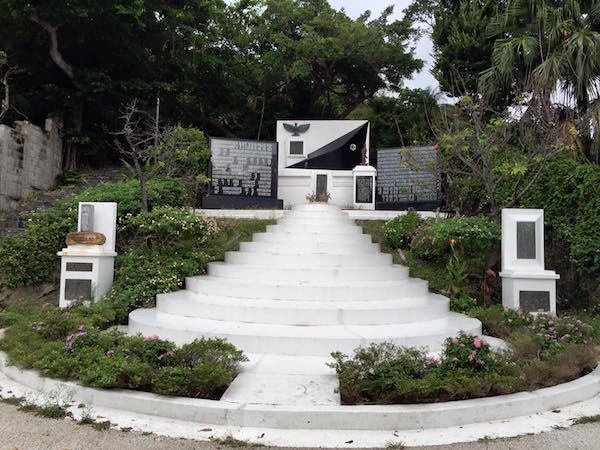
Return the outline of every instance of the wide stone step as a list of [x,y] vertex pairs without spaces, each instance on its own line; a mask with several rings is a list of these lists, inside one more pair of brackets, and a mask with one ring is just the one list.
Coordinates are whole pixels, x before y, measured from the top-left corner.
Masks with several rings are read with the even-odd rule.
[[342,225],[338,224],[334,225],[327,225],[316,223],[315,224],[298,222],[287,224],[268,225],[266,228],[266,232],[292,232],[298,235],[306,233],[339,233],[351,235],[358,235],[363,234],[363,229],[356,225]]
[[372,237],[368,234],[361,234],[325,233],[309,233],[309,232],[298,234],[291,232],[271,232],[267,233],[253,233],[253,242],[268,242],[279,243],[283,242],[287,243],[292,241],[295,243],[315,242],[324,243],[341,243],[345,244],[368,243],[372,243]]
[[210,262],[208,266],[208,275],[216,277],[253,280],[260,282],[264,281],[289,282],[293,281],[304,282],[343,282],[360,280],[369,281],[376,281],[399,280],[408,278],[408,268],[403,266],[395,265],[380,267],[367,266],[359,267],[323,267],[315,268],[311,267],[293,268],[286,267],[250,265],[241,265],[219,262]]
[[477,320],[453,313],[441,319],[401,324],[379,325],[351,325],[299,326],[245,323],[233,321],[222,321],[185,317],[162,313],[154,309],[138,309],[129,315],[129,332],[133,334],[154,335],[171,340],[180,345],[202,337],[213,337],[224,338],[245,352],[252,353],[265,353],[289,355],[306,355],[325,356],[335,351],[340,351],[348,354],[358,347],[380,342],[392,342],[398,345],[414,347],[428,347],[432,351],[440,349],[446,337],[457,335],[460,331],[481,334],[481,323]]
[[449,313],[448,299],[440,295],[432,294],[418,298],[404,298],[380,301],[341,302],[311,302],[238,298],[209,295],[202,295],[186,290],[171,293],[157,295],[157,310],[164,313],[189,317],[197,317],[214,320],[287,325],[336,325],[341,324],[360,325],[376,325],[431,320],[445,317]]
[[268,298],[276,300],[293,300],[326,302],[331,301],[353,301],[382,300],[425,296],[428,291],[428,283],[424,280],[410,278],[390,281],[346,281],[336,282],[331,280],[320,282],[282,282],[275,280],[271,282],[217,277],[211,276],[186,277],[186,289],[200,294],[246,298]]
[[359,256],[351,257],[347,254],[328,254],[296,253],[262,253],[238,251],[234,252],[227,252],[224,260],[228,263],[250,265],[271,265],[277,267],[346,267],[369,266],[386,266],[392,264],[393,260],[392,255],[381,253],[364,253]]
[[277,242],[240,242],[240,251],[247,252],[282,253],[305,254],[344,254],[351,255],[378,254],[380,250],[380,243],[374,243],[356,242],[352,241],[345,243],[341,242],[327,243],[312,241],[297,242],[291,241],[284,244]]

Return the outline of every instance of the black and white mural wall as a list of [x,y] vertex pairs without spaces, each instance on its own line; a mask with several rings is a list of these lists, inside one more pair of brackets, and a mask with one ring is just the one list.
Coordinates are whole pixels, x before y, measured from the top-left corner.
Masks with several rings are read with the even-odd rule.
[[409,208],[420,210],[433,210],[441,205],[440,178],[437,168],[437,146],[424,146],[422,147],[406,147],[379,149],[377,153],[376,209],[401,210]]
[[369,122],[362,120],[302,120],[290,119],[277,122],[277,140],[279,148],[279,195],[287,206],[306,202],[307,195],[314,194],[321,195],[325,190],[331,203],[341,206],[351,205],[353,200],[353,180],[352,171],[357,165],[368,164],[370,129]]

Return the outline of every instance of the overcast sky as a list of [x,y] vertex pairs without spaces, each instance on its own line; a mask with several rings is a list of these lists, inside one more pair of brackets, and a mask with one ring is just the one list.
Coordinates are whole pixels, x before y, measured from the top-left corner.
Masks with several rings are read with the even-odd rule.
[[[329,4],[338,9],[344,8],[349,17],[356,18],[368,8],[371,12],[373,17],[378,17],[385,8],[390,5],[394,5],[394,13],[390,20],[401,17],[404,9],[412,3],[412,0],[371,0],[367,1],[363,0],[329,0]],[[428,36],[424,36],[417,44],[416,49],[416,56],[425,61],[425,65],[422,71],[406,82],[406,85],[411,88],[424,88],[431,87],[438,90],[439,86],[438,81],[429,73],[432,63],[432,43]]]

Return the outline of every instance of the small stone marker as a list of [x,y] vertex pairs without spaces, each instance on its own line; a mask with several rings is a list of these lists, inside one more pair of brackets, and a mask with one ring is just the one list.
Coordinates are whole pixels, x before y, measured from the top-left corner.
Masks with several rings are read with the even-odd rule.
[[544,211],[540,209],[502,209],[502,270],[499,274],[502,278],[502,292],[503,306],[507,308],[520,309],[529,312],[545,312],[556,313],[556,280],[561,277],[552,270],[545,270],[544,263]]
[[67,307],[76,301],[94,302],[99,300],[110,291],[113,282],[114,268],[116,229],[117,203],[79,203],[78,232],[68,234],[66,239],[67,247],[57,254],[61,257],[61,277],[59,307]]

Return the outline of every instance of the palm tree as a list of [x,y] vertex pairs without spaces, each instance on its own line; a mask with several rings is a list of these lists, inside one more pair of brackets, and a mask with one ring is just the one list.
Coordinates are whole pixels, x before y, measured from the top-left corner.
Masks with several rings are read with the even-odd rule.
[[[491,36],[496,36],[490,68],[482,73],[481,82],[483,90],[494,92],[500,87],[513,87],[517,90],[525,89],[536,90],[537,94],[549,96],[557,92],[564,93],[576,107],[578,116],[590,122],[589,115],[598,117],[598,99],[600,92],[600,0],[570,0],[560,1],[538,0],[508,0],[488,29]],[[589,158],[592,146],[590,126],[583,137],[585,155]]]

